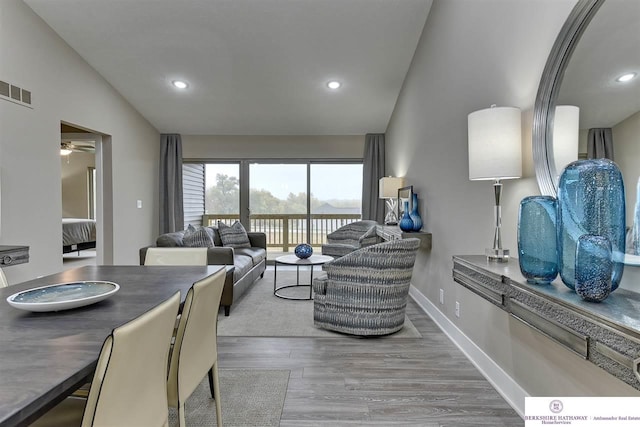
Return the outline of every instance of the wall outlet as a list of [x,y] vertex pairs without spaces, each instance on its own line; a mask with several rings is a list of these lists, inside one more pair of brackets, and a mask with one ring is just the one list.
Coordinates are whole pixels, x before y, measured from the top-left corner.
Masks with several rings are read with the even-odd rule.
[[444,291],[445,290],[441,289],[439,291],[439,300],[440,304],[444,304]]
[[137,208],[140,209],[142,208],[142,200],[137,200],[136,203]]
[[455,316],[459,318],[460,316],[460,304],[457,300],[455,303]]

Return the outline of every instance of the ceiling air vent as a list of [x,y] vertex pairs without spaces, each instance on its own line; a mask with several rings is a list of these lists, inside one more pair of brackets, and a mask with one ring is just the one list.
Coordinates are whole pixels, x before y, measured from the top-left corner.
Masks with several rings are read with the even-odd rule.
[[12,84],[8,83],[4,81],[0,81],[0,100],[4,100],[9,101],[16,104],[26,106],[24,107],[32,108],[32,102],[31,91],[24,89]]

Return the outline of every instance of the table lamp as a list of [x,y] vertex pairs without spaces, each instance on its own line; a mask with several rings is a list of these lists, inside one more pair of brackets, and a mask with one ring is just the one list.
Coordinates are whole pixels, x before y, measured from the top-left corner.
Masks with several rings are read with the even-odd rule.
[[386,199],[386,204],[387,212],[385,218],[385,225],[397,225],[398,221],[396,210],[397,206],[398,189],[404,187],[405,180],[404,178],[388,176],[379,179],[379,198]]
[[493,104],[492,107],[474,112],[468,115],[468,146],[469,180],[493,180],[495,201],[494,213],[495,217],[495,226],[493,247],[485,249],[487,257],[490,261],[505,262],[509,260],[509,250],[502,247],[501,224],[501,207],[500,203],[502,188],[501,180],[519,178],[522,170],[521,145],[521,110],[513,107],[497,107]]

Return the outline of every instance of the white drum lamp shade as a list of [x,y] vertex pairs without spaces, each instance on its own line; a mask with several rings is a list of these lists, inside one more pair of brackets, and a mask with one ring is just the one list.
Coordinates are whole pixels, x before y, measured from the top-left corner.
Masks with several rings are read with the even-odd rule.
[[404,187],[405,183],[405,179],[400,177],[394,177],[391,176],[387,177],[380,178],[379,183],[379,198],[396,198],[398,194],[398,189]]
[[579,108],[576,106],[561,106],[556,106],[554,119],[552,140],[553,144],[553,153],[556,175],[559,176],[567,165],[578,159],[579,145]]
[[490,180],[520,178],[522,171],[521,138],[521,110],[513,107],[494,107],[474,112],[468,115],[468,144],[469,180]]

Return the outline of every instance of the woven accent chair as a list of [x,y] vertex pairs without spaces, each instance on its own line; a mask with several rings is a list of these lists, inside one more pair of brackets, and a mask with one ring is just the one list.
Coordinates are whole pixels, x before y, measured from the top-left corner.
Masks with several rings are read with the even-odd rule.
[[357,250],[325,264],[322,268],[327,272],[326,277],[315,278],[313,283],[314,297],[314,324],[318,327],[348,334],[363,336],[386,335],[396,332],[402,328],[404,324],[406,307],[412,273],[420,240],[415,238],[410,238],[381,243]]
[[376,232],[377,221],[363,220],[348,224],[335,230],[327,235],[327,243],[322,245],[322,254],[338,258],[363,247],[369,246],[379,242]]

